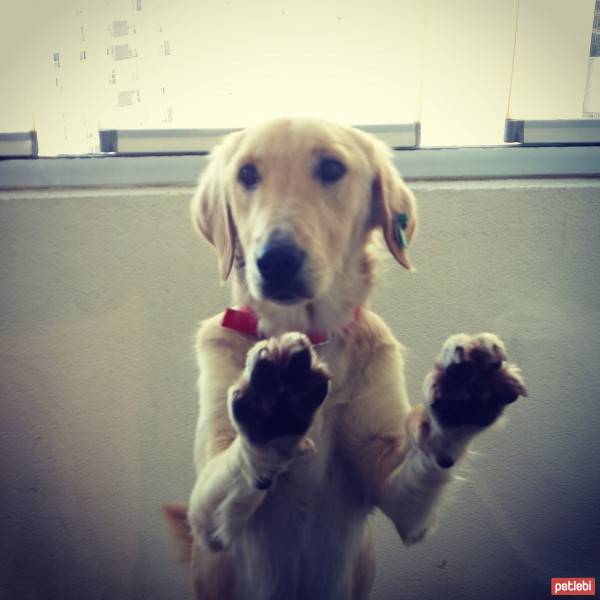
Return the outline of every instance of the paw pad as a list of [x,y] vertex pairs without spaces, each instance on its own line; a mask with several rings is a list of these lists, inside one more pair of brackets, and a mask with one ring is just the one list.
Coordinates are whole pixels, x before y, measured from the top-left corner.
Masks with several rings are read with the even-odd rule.
[[518,368],[506,362],[507,356],[503,342],[494,334],[485,333],[474,336],[460,334],[450,337],[443,346],[441,355],[428,379],[430,410],[442,427],[452,427],[465,426],[486,427],[495,421],[507,405],[513,402],[521,395],[526,396],[526,391]]
[[264,342],[260,342],[248,355],[245,373],[241,381],[231,392],[231,410],[234,421],[251,442],[257,444],[264,444],[276,438],[288,435],[302,435],[309,429],[314,413],[325,399],[328,392],[330,376],[323,364],[319,362],[307,338],[300,334],[286,334],[280,338],[272,338]]

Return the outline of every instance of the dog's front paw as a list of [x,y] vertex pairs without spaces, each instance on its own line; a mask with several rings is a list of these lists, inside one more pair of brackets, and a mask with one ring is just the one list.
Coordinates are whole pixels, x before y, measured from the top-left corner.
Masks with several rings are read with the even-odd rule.
[[464,426],[483,428],[492,424],[500,415],[506,406],[515,401],[518,397],[527,395],[519,368],[508,362],[504,343],[495,335],[488,332],[475,335],[459,334],[450,337],[445,343],[432,372],[427,376],[425,388],[429,411],[442,428],[450,428]]
[[278,338],[272,338],[257,343],[248,353],[245,370],[239,381],[231,388],[229,396],[231,419],[252,444],[261,445],[278,438],[302,436],[310,427],[315,412],[325,399],[328,392],[330,376],[324,364],[320,362],[309,340],[304,334],[288,333]]

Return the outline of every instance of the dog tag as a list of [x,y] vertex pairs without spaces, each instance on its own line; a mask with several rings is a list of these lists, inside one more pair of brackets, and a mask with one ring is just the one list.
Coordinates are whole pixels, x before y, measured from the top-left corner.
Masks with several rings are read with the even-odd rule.
[[405,248],[408,246],[408,242],[406,238],[405,232],[406,226],[407,228],[409,218],[407,212],[403,212],[394,214],[394,232],[396,240],[398,244],[401,248]]

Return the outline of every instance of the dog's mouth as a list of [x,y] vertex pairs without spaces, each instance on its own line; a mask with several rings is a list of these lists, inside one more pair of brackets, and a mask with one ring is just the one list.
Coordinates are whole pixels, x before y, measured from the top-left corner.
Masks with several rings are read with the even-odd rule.
[[263,298],[277,303],[286,305],[297,304],[312,299],[313,295],[307,287],[302,281],[299,281],[283,286],[274,285],[264,281],[261,286],[261,291]]

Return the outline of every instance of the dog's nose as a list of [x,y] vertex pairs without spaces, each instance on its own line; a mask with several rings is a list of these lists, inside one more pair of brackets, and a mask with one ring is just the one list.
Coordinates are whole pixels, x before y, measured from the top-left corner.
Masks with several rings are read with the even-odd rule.
[[277,236],[272,238],[259,249],[256,260],[258,268],[263,279],[267,283],[276,287],[284,287],[290,284],[295,280],[303,265],[307,254],[300,248],[288,237]]

